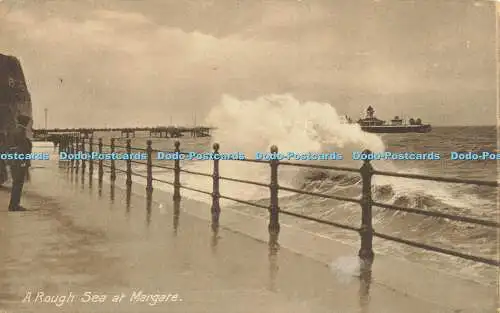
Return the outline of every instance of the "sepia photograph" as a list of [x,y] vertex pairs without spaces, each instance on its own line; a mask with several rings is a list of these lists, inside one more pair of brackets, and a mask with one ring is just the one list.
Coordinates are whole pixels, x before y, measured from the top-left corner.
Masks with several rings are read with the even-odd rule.
[[489,313],[500,311],[500,217],[498,188],[500,99],[500,0],[0,0],[0,313],[146,313],[151,312],[214,313]]

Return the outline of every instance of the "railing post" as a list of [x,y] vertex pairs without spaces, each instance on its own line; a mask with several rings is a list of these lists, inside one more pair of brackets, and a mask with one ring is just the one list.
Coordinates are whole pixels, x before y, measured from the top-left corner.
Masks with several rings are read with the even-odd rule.
[[[126,160],[127,164],[127,172],[126,184],[127,186],[131,186],[132,184],[132,165],[131,167],[132,162],[131,158],[129,158]],[[126,153],[129,155],[131,155],[131,140],[129,139],[127,139],[126,144]]]
[[[111,182],[114,182],[116,179],[116,174],[115,161],[113,157],[111,157],[110,172],[110,176]],[[111,138],[110,143],[110,151],[112,155],[115,151],[115,138]]]
[[[220,209],[220,205],[219,201],[220,199],[219,184],[219,159],[214,159],[213,164],[213,176],[212,174],[213,181],[212,204],[211,210],[212,218],[212,227],[214,230],[218,228],[219,224]],[[214,154],[218,154],[220,147],[218,143],[214,143],[213,148],[214,150]]]
[[152,182],[153,182],[152,169],[152,142],[151,140],[147,140],[147,146],[146,150],[147,156],[147,180],[146,191],[149,193],[151,193],[153,189]]
[[[361,202],[362,214],[361,229],[360,227],[361,246],[358,255],[362,260],[368,261],[372,261],[374,257],[374,254],[372,246],[373,237],[372,216],[372,193],[371,189],[372,185],[373,168],[369,160],[364,160],[363,164],[360,170],[362,181],[362,195]],[[364,150],[363,154],[371,154],[371,150]]]
[[[181,198],[180,191],[180,161],[177,157],[174,161],[174,191],[173,200],[178,202]],[[175,151],[180,157],[180,141],[175,141]]]
[[93,156],[92,158],[93,150],[93,136],[89,138],[89,156],[90,154],[89,163],[89,175],[92,179],[93,173]]
[[[270,161],[271,172],[270,189],[270,209],[269,207],[270,219],[268,229],[270,234],[278,234],[280,230],[279,217],[279,210],[280,210],[278,202],[278,193],[279,189],[278,180],[278,169],[279,161],[276,159]],[[272,154],[277,154],[278,150],[277,146],[273,145],[270,150]]]
[[[103,159],[101,158],[99,158],[98,165],[99,166],[98,171],[98,178],[99,182],[102,182],[103,180],[104,171],[103,166]],[[102,138],[99,138],[98,141],[98,151],[99,155],[103,155],[102,154],[103,147]]]

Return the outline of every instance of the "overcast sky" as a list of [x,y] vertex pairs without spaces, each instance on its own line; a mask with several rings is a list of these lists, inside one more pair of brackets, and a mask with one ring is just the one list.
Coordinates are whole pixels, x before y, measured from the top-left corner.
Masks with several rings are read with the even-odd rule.
[[21,58],[33,99],[35,126],[43,124],[43,108],[49,108],[49,126],[116,126],[168,124],[171,116],[177,124],[191,124],[196,110],[198,122],[226,94],[247,100],[270,94],[290,93],[302,101],[329,102],[340,112],[357,117],[370,103],[376,108],[378,116],[386,119],[402,113],[417,116],[436,125],[479,125],[496,123],[495,32],[495,10],[493,1],[453,0],[188,0],[0,0],[0,53],[12,54]]

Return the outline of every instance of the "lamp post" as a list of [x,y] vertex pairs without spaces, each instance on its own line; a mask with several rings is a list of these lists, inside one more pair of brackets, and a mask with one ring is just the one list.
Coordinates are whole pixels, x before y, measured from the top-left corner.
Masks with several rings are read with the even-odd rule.
[[48,114],[48,110],[46,107],[44,110],[44,114],[45,128],[44,126],[45,130],[45,139],[46,141],[48,137],[47,126]]
[[48,109],[46,108],[44,109],[45,119],[45,129],[47,129],[47,125],[48,113]]

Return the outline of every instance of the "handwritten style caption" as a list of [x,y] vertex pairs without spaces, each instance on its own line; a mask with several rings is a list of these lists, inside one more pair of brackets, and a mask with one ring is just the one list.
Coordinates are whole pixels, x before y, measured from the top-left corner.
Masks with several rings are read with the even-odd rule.
[[52,304],[58,307],[75,303],[97,304],[106,302],[110,302],[118,304],[123,303],[139,303],[146,304],[150,306],[154,306],[170,302],[182,302],[183,300],[177,293],[155,294],[146,293],[141,290],[135,290],[128,294],[124,293],[116,294],[99,293],[88,291],[78,294],[71,292],[65,294],[51,295],[41,291],[33,292],[28,290],[21,303],[40,304]]

